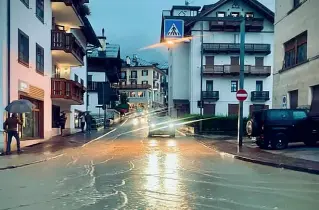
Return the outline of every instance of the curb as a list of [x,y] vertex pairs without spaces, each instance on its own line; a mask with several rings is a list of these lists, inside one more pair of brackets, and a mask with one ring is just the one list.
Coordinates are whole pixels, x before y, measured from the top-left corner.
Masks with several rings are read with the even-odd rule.
[[53,157],[40,160],[31,162],[18,165],[13,165],[5,167],[1,167],[0,170],[1,171],[12,169],[19,168],[35,164],[45,162],[51,160],[53,160],[60,157],[64,155],[65,154],[61,154]]
[[[319,169],[309,168],[302,167],[291,165],[279,163],[271,162],[258,159],[252,158],[247,157],[236,154],[233,154],[228,152],[224,152],[215,148],[213,148],[205,144],[201,141],[199,140],[195,140],[197,141],[204,146],[214,150],[215,151],[219,153],[227,154],[231,156],[235,159],[247,162],[263,165],[269,166],[277,168],[281,168],[290,170],[302,172],[319,175]],[[209,137],[196,134],[183,133],[187,136],[199,137],[207,139],[211,139]]]

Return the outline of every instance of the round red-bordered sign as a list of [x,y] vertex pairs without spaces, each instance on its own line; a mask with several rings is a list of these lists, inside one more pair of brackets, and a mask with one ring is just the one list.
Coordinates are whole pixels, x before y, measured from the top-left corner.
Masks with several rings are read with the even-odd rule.
[[248,95],[249,94],[245,91],[247,90],[241,89],[239,90],[238,90],[236,94],[236,98],[240,101],[245,101],[247,99]]

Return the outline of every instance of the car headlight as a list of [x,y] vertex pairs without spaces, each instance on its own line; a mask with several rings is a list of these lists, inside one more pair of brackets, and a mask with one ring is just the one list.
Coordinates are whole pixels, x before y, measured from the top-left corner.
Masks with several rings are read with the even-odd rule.
[[174,124],[169,124],[170,129],[171,128],[174,128]]
[[155,128],[155,124],[152,123],[151,126],[153,128]]

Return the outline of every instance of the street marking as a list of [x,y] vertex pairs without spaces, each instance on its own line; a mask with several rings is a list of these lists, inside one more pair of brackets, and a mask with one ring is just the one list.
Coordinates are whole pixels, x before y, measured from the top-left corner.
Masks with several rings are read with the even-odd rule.
[[114,128],[114,129],[105,134],[101,135],[101,136],[94,139],[83,145],[82,144],[82,148],[88,145],[89,144],[94,142],[110,134],[111,133],[112,133],[118,129],[116,128]]
[[127,118],[120,126],[123,126],[128,120]]

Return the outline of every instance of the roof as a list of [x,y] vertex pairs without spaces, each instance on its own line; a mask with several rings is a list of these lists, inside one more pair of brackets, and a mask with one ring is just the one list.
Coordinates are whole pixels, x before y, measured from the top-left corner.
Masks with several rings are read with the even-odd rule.
[[186,9],[191,10],[195,10],[197,11],[202,7],[198,6],[192,6],[180,5],[182,6],[177,5],[176,7],[176,5],[172,7],[172,10],[177,9],[184,10],[188,10]]
[[161,63],[163,64],[158,64],[157,67],[158,68],[161,70],[167,70],[169,67],[168,63]]
[[84,26],[82,27],[81,28],[86,38],[88,43],[94,45],[96,47],[101,47],[101,45],[99,39],[98,39],[92,26],[87,18],[88,17],[82,16],[82,19],[84,23]]
[[[247,4],[254,8],[258,11],[260,12],[268,19],[273,23],[274,23],[274,12],[262,4],[257,0],[241,0],[243,1]],[[220,0],[214,4],[206,5],[204,5],[199,15],[200,16],[202,17],[207,15],[213,11],[217,9],[223,5],[230,1],[231,0]],[[192,21],[186,24],[188,27],[197,21]]]
[[120,45],[114,44],[108,44],[106,45],[106,49],[107,50],[103,51],[97,49],[93,49],[92,52],[87,53],[87,56],[90,57],[107,58],[119,58],[120,56]]

